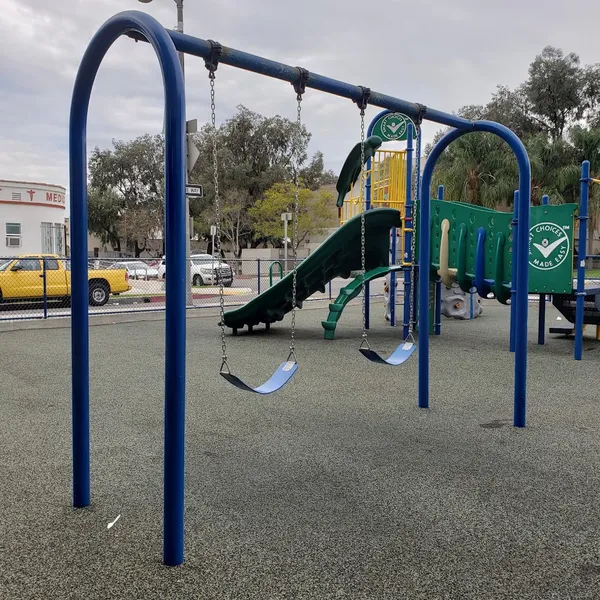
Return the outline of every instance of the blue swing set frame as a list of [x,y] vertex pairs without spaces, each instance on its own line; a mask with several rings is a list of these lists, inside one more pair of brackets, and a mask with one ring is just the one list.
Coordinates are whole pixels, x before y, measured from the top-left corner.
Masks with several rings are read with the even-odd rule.
[[[161,67],[165,93],[165,187],[166,209],[165,235],[168,278],[166,282],[164,473],[163,544],[163,560],[166,565],[180,565],[184,558],[184,467],[186,311],[185,240],[185,94],[183,76],[177,51],[207,59],[211,58],[212,42],[166,29],[151,16],[139,11],[126,11],[117,14],[105,22],[91,40],[84,54],[76,77],[72,98],[69,129],[70,161],[72,283],[72,371],[73,505],[81,508],[90,505],[89,406],[89,336],[87,264],[88,249],[87,238],[88,205],[87,192],[86,136],[89,100],[97,72],[106,53],[115,41],[122,35],[149,42],[156,52]],[[525,427],[528,294],[528,254],[530,166],[525,147],[514,133],[500,124],[486,121],[473,121],[371,90],[368,104],[453,127],[436,145],[429,156],[423,173],[419,206],[420,239],[419,263],[425,273],[430,261],[430,193],[433,170],[440,155],[449,144],[461,136],[474,131],[491,132],[506,141],[516,156],[519,168],[520,218],[517,246],[518,268],[516,289],[514,423],[516,427]],[[223,46],[220,63],[292,83],[303,76],[300,69]],[[429,361],[428,310],[425,304],[419,312],[419,378],[418,405],[424,409],[429,406]],[[364,88],[310,72],[305,87],[339,96],[357,102],[363,97]],[[428,303],[428,277],[420,277],[419,284],[419,302]]]

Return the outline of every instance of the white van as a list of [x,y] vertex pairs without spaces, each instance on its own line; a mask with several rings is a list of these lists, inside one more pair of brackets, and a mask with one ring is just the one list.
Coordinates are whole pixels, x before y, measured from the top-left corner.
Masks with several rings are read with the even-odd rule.
[[[217,285],[219,282],[219,277],[222,277],[224,287],[230,287],[233,282],[233,270],[231,266],[215,257],[205,253],[191,254],[191,275],[192,285],[196,286],[209,285]],[[166,274],[166,263],[164,255],[158,268],[158,277],[164,279]]]

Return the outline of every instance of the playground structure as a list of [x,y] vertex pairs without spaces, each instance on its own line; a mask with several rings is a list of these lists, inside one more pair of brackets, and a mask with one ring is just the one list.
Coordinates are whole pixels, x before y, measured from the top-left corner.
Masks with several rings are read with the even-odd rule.
[[[418,128],[424,119],[454,127],[432,150],[423,173],[419,206],[419,269],[425,273],[431,264],[430,231],[431,208],[429,198],[433,169],[441,153],[452,141],[469,132],[484,131],[498,135],[510,146],[518,161],[521,215],[519,233],[514,254],[518,263],[514,297],[515,317],[515,351],[514,426],[524,427],[526,406],[528,281],[527,254],[529,225],[530,165],[524,146],[514,133],[500,124],[487,121],[473,121],[322,76],[166,29],[150,16],[137,11],[126,11],[112,17],[95,34],[82,59],[74,86],[69,126],[70,160],[72,278],[72,347],[73,503],[77,508],[90,504],[89,379],[89,339],[87,301],[87,220],[86,127],[89,102],[95,77],[104,56],[115,40],[124,35],[150,43],[157,54],[162,71],[165,91],[165,135],[166,261],[169,277],[166,281],[165,386],[164,523],[164,541],[163,560],[168,566],[183,563],[185,387],[186,333],[185,212],[185,94],[178,50],[204,59],[213,74],[218,64],[230,65],[292,83],[350,99],[358,104],[362,114],[368,104],[408,115]],[[419,375],[418,406],[424,409],[429,406],[428,278],[422,277],[418,280],[419,292],[418,371]],[[371,219],[362,211],[360,218],[362,226]],[[364,272],[367,256],[363,252],[361,261]]]

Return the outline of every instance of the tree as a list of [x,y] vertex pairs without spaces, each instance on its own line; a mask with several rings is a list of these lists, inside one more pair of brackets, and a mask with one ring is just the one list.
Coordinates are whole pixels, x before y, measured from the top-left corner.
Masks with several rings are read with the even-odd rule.
[[120,247],[120,242],[116,243],[120,238],[125,239],[127,247],[133,247],[136,258],[147,248],[149,240],[162,231],[165,211],[164,204],[164,141],[162,136],[145,135],[128,142],[113,140],[113,149],[102,150],[95,148],[89,160],[91,212],[89,224],[90,231],[111,242],[116,247]]
[[119,229],[120,214],[123,208],[123,202],[113,189],[109,189],[102,191],[96,188],[90,188],[88,194],[88,226],[89,230],[100,238],[102,244],[110,246],[120,252],[121,248],[121,243]]
[[517,180],[515,172],[516,162],[503,141],[493,134],[475,132],[463,136],[446,149],[440,158],[433,179],[433,185],[445,184],[448,198],[491,208],[503,203],[510,203]]
[[323,154],[318,150],[313,156],[309,164],[304,168],[300,170],[300,179],[303,185],[310,190],[317,190],[324,185],[335,184],[337,180],[337,176],[330,170],[324,171],[324,165]]
[[[292,183],[277,183],[265,192],[264,196],[249,211],[250,216],[254,221],[254,227],[255,235],[268,240],[275,245],[281,247],[284,235],[284,225],[281,219],[281,214],[285,212],[294,212],[295,188]],[[323,234],[328,227],[334,226],[336,214],[333,194],[326,191],[313,191],[304,187],[299,189],[298,202],[298,237],[297,244],[303,242],[308,236]],[[292,238],[292,231],[288,230],[288,237]]]
[[[294,171],[297,167],[307,180],[306,185],[314,188],[331,179],[333,174],[323,171],[323,156],[317,152],[307,167],[303,168],[307,158],[307,147],[311,136],[304,126],[299,127],[296,123],[278,115],[268,118],[251,111],[243,106],[237,106],[237,113],[217,129],[217,153],[220,195],[222,202],[226,202],[231,219],[223,230],[228,229],[226,237],[233,245],[235,254],[239,259],[244,245],[260,237],[255,234],[253,222],[249,211],[275,183],[292,182]],[[206,231],[209,225],[214,223],[214,200],[212,126],[206,125],[194,138],[201,155],[191,175],[193,181],[203,183],[205,195],[201,202],[197,203],[192,213],[199,222],[198,229]]]
[[529,67],[529,77],[522,87],[523,92],[530,104],[531,113],[542,126],[546,128],[551,137],[555,141],[562,138],[566,127],[584,116],[588,101],[584,95],[590,92],[584,71],[580,66],[580,60],[578,54],[572,53],[565,55],[563,51],[548,45],[534,60]]

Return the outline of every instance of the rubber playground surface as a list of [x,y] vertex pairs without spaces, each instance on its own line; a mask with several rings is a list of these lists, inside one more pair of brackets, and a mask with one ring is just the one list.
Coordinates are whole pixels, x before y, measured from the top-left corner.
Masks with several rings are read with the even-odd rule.
[[[431,409],[417,409],[417,357],[400,367],[373,366],[360,355],[360,305],[350,305],[340,320],[334,341],[325,341],[320,323],[327,313],[327,305],[298,311],[297,354],[301,366],[290,384],[277,394],[261,398],[236,390],[218,376],[220,343],[215,317],[188,318],[188,385],[186,455],[186,541],[184,565],[170,569],[162,565],[162,493],[164,326],[162,320],[91,327],[92,506],[84,510],[71,508],[70,405],[70,329],[4,332],[0,413],[0,599],[17,599],[309,599],[600,599],[600,346],[587,331],[582,362],[572,360],[573,341],[547,335],[546,347],[536,346],[537,310],[531,305],[527,429],[512,428],[514,355],[508,352],[509,308],[485,300],[483,316],[467,323],[443,318],[442,337],[431,337]],[[265,334],[227,336],[232,370],[254,384],[264,381],[288,354],[289,317]],[[383,305],[374,305],[371,347],[388,353],[397,345],[399,332],[383,325]],[[548,306],[548,326],[559,314]]]

